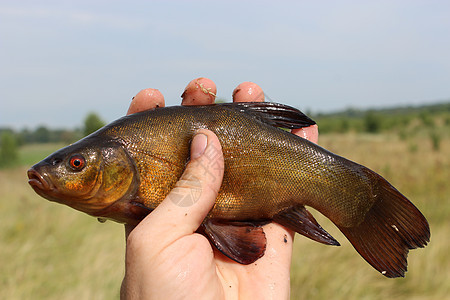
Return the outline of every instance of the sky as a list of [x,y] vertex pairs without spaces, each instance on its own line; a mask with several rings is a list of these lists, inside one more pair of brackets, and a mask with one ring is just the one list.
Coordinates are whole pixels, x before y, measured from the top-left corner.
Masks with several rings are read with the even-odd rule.
[[107,123],[125,114],[132,97],[143,88],[157,88],[164,94],[167,106],[179,104],[181,95],[187,83],[196,77],[208,77],[216,82],[218,89],[217,97],[230,101],[232,91],[242,81],[258,82],[270,100],[294,106],[304,111],[315,112],[327,112],[353,108],[377,108],[401,105],[414,105],[450,101],[450,1],[444,1],[236,1],[63,1],[0,1],[0,127],[31,128],[41,125],[57,128],[71,128],[82,125],[84,117],[90,112],[97,112]]

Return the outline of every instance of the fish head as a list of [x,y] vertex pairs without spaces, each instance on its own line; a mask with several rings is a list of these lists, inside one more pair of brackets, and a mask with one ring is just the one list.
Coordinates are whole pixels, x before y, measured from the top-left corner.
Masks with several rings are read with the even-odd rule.
[[118,143],[112,141],[104,143],[88,139],[84,139],[74,144],[61,149],[33,166],[28,171],[29,183],[36,193],[49,200],[63,204],[92,215],[102,217],[109,217],[101,214],[104,210],[120,200],[131,197],[137,190],[138,182],[136,167],[133,161],[122,146]]

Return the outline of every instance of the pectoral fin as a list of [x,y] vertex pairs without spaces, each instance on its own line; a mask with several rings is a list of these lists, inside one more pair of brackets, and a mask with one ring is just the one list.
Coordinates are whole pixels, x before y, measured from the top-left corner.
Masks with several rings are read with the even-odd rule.
[[266,248],[266,239],[265,234],[262,228],[256,224],[244,222],[235,222],[229,223],[212,220],[206,220],[201,227],[211,243],[213,243],[224,255],[237,262],[246,265],[250,264],[263,256]]
[[277,214],[273,217],[273,221],[309,238],[318,242],[329,245],[333,245],[340,246],[339,242],[336,240],[327,232],[321,227],[310,212],[302,205],[297,205],[283,210]]

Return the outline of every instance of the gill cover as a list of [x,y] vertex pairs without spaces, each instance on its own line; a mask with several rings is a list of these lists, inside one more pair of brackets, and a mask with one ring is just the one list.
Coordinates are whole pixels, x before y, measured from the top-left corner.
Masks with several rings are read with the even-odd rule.
[[101,178],[102,184],[96,196],[97,199],[102,199],[104,203],[112,203],[127,196],[132,196],[137,190],[139,184],[138,173],[135,164],[124,149],[120,146],[112,146],[103,149],[102,153],[103,163],[103,169],[101,173]]

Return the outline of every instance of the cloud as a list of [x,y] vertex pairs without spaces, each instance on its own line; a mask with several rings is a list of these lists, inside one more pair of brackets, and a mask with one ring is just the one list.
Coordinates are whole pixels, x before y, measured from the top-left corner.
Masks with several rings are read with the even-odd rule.
[[141,29],[147,26],[148,22],[140,18],[136,18],[130,15],[116,14],[83,10],[73,8],[53,7],[22,7],[0,7],[0,16],[14,18],[25,18],[29,21],[35,19],[44,19],[48,21],[54,20],[61,23],[70,24],[74,26],[100,26],[112,29],[131,30]]

